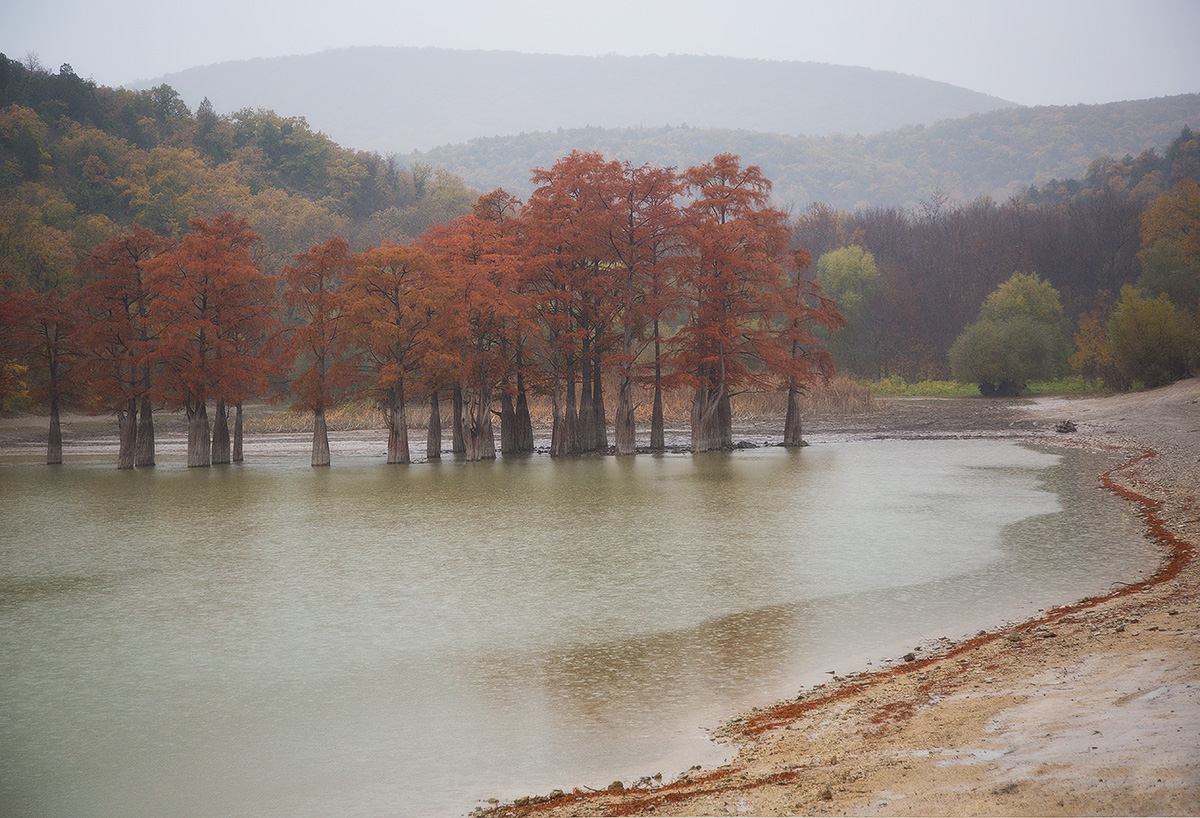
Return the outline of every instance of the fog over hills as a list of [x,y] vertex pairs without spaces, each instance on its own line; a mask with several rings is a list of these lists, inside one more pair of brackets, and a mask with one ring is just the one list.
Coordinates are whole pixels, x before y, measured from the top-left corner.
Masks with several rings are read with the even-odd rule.
[[194,109],[206,96],[220,113],[248,108],[269,108],[284,116],[304,116],[313,128],[325,132],[343,146],[386,153],[406,153],[476,138],[585,127],[625,128],[673,126],[738,129],[789,135],[870,134],[1010,107],[1014,103],[951,85],[893,72],[825,64],[682,55],[589,57],[428,48],[356,47],[299,56],[246,60],[197,67],[138,84],[146,88],[166,82]]
[[737,153],[746,164],[758,164],[772,181],[775,203],[798,208],[816,200],[842,208],[898,205],[911,207],[942,193],[953,202],[966,202],[985,195],[1001,201],[1054,179],[1082,179],[1094,162],[1104,157],[1136,156],[1151,149],[1160,153],[1186,126],[1200,131],[1200,93],[1098,105],[1017,107],[942,121],[929,126],[907,126],[869,136],[791,136],[746,130],[669,127],[564,129],[474,140],[399,157],[404,163],[423,163],[446,169],[482,191],[501,187],[522,198],[531,192],[530,168],[547,167],[572,150],[596,151],[625,161],[683,168],[704,162],[719,152]]

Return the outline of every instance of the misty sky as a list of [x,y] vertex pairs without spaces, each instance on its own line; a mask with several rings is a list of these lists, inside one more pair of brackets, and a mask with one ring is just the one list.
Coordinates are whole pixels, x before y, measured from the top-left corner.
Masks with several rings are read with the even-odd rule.
[[909,0],[905,2],[776,0],[603,0],[594,3],[569,0],[420,0],[342,0],[321,3],[310,0],[207,0],[189,4],[161,0],[3,0],[0,4],[0,51],[17,60],[33,52],[48,70],[69,62],[79,75],[115,86],[195,66],[228,60],[310,53],[330,48],[359,45],[427,46],[568,54],[704,54],[859,65],[936,79],[1026,105],[1093,103],[1200,92],[1200,0],[1007,0],[985,3],[962,0]]

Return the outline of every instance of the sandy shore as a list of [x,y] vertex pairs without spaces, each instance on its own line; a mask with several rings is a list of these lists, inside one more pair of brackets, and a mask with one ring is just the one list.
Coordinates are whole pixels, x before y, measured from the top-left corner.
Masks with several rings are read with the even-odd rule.
[[[895,403],[882,418],[809,425],[810,435],[866,434],[886,437],[1021,436],[1112,451],[1114,468],[1097,480],[1125,497],[1162,549],[1162,564],[1147,567],[1145,583],[1115,587],[1107,595],[1041,614],[1039,618],[916,655],[885,670],[848,676],[793,700],[747,714],[722,728],[722,737],[740,750],[733,762],[714,770],[693,770],[674,778],[621,782],[621,791],[580,789],[550,798],[536,797],[492,810],[497,815],[1200,815],[1200,567],[1193,557],[1200,540],[1200,379],[1149,392],[1090,399],[947,403],[941,413],[936,402]],[[1068,418],[1078,425],[1074,434],[1055,434],[1054,424]]]

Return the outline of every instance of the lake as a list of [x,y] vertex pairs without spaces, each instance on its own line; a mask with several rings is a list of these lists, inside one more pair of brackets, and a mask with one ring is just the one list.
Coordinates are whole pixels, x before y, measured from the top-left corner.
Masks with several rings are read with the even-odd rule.
[[288,454],[247,441],[247,464],[191,471],[169,455],[153,470],[117,472],[110,456],[87,455],[54,469],[11,455],[0,460],[0,813],[6,816],[310,816],[463,815],[484,800],[590,786],[721,763],[731,751],[710,741],[706,730],[743,711],[944,637],[956,639],[1145,576],[1158,561],[1129,507],[1098,487],[1096,476],[1111,463],[1100,455],[993,440],[832,441],[797,451],[769,448],[731,453],[552,460],[543,456],[470,464],[456,461],[387,468],[374,445],[336,457],[332,469],[311,470],[305,449]]

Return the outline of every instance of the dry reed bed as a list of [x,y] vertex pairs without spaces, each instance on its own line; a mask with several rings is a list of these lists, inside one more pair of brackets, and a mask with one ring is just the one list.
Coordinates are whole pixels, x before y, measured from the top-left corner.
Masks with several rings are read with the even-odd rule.
[[[805,418],[838,416],[876,412],[878,407],[871,387],[846,378],[835,378],[830,383],[815,385],[801,397],[801,411]],[[332,432],[384,428],[382,410],[373,401],[359,400],[326,411],[327,426]],[[312,430],[311,412],[278,409],[249,415],[245,421],[247,433],[297,433]],[[732,399],[734,422],[783,417],[786,412],[786,394],[779,392],[741,394]],[[684,425],[689,422],[692,397],[691,389],[679,388],[665,393],[663,402],[664,420],[669,425]],[[530,414],[535,427],[549,428],[552,420],[552,408],[549,396],[530,396]],[[651,389],[635,389],[636,416],[639,426],[648,425],[653,396]],[[410,428],[426,428],[429,420],[429,404],[422,402],[407,405],[407,421]],[[616,382],[606,385],[606,411],[611,425],[616,389]],[[442,402],[443,428],[448,427],[449,402]]]

